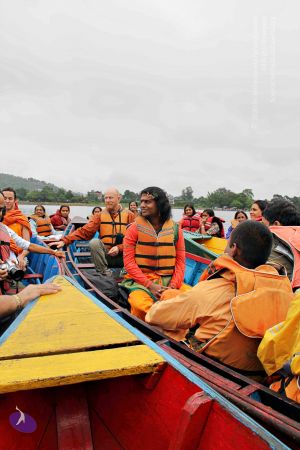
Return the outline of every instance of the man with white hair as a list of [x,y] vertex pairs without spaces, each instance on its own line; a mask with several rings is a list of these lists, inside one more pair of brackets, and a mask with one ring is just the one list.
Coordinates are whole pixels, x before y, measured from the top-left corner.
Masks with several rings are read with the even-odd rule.
[[[90,241],[91,256],[97,271],[103,274],[109,274],[108,268],[123,267],[123,238],[128,224],[134,221],[135,217],[131,211],[122,208],[120,204],[121,196],[119,192],[115,187],[108,188],[104,194],[105,208],[100,214],[95,216],[92,221],[65,237],[57,243],[57,248],[60,248],[71,243],[76,240],[83,240]],[[99,238],[93,239],[97,231],[99,232]]]

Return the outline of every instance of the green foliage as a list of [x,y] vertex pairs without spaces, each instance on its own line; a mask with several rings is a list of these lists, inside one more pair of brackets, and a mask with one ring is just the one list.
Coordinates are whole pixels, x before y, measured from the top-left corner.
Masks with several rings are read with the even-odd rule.
[[[52,184],[30,178],[24,178],[6,174],[0,173],[0,188],[2,189],[9,186],[15,189],[19,200],[34,203],[54,203],[58,204],[69,203],[87,203],[96,205],[99,204],[99,191],[90,191],[85,195],[60,188]],[[249,210],[254,198],[252,189],[246,187],[241,193],[235,193],[223,187],[212,192],[208,192],[207,196],[202,196],[195,198],[193,194],[193,189],[190,185],[182,189],[182,194],[174,199],[176,207],[182,207],[187,203],[193,203],[196,209],[213,208],[223,208],[242,209]],[[139,201],[139,194],[127,189],[126,189],[122,197],[122,202],[126,207],[130,201]],[[284,198],[290,201],[300,210],[300,197],[291,197],[274,194],[273,198]]]
[[55,192],[58,188],[55,185],[31,178],[25,178],[8,174],[0,173],[0,189],[7,187],[13,187],[17,192],[20,188],[24,188],[28,191],[38,191],[43,189],[43,187],[48,186],[52,188]]
[[193,190],[191,186],[188,186],[182,190],[181,199],[182,200],[188,202],[192,202],[194,198],[193,195]]
[[127,189],[124,193],[122,197],[122,203],[128,203],[132,201],[138,201],[139,199],[139,194],[134,192]]

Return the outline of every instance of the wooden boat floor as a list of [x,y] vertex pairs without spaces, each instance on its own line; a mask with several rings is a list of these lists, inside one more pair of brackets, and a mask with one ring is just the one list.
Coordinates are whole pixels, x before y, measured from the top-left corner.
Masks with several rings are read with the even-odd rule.
[[128,375],[153,372],[157,366],[163,362],[163,358],[151,349],[141,343],[136,336],[114,320],[103,311],[96,300],[94,301],[83,292],[63,277],[56,277],[54,283],[62,285],[62,290],[54,295],[41,297],[25,309],[0,340],[0,369],[1,373],[0,392],[8,392],[24,389],[30,389],[76,383],[86,381]]

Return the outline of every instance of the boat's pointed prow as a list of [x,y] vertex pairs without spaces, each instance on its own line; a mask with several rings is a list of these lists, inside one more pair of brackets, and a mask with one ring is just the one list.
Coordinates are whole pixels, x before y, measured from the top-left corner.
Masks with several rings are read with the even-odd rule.
[[59,384],[71,384],[88,380],[93,380],[130,374],[151,372],[163,359],[152,350],[141,344],[137,337],[105,313],[100,306],[99,302],[90,297],[82,290],[62,276],[57,276],[51,281],[62,286],[61,291],[54,295],[43,296],[29,308],[22,313],[18,319],[7,331],[0,342],[0,368],[2,375],[0,385],[0,392],[6,392],[18,390],[52,386]]

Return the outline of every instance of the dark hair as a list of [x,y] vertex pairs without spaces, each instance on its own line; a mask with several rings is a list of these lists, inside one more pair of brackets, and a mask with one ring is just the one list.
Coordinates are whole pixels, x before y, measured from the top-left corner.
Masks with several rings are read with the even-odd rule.
[[262,264],[265,264],[269,257],[271,252],[273,240],[272,238],[272,234],[268,228],[263,223],[254,221],[244,221],[237,226],[232,232],[229,242],[230,248],[235,243],[240,250],[240,254],[241,264],[252,269]]
[[138,208],[138,202],[136,201],[130,201],[128,205],[130,209],[130,205],[133,203],[135,203],[135,204]]
[[69,205],[61,205],[59,209],[60,213],[63,207],[64,208],[68,208],[69,213],[70,211],[70,209]]
[[234,216],[234,219],[237,219],[237,217],[239,214],[243,214],[246,218],[247,219],[248,219],[248,215],[242,210],[237,210]]
[[14,193],[14,199],[17,199],[17,195],[15,190],[14,189],[10,187],[6,187],[5,189],[4,187],[1,191],[2,194],[6,191]]
[[166,192],[161,189],[162,188],[154,187],[149,187],[147,188],[142,190],[140,194],[140,196],[144,194],[148,194],[152,195],[156,203],[159,213],[161,221],[161,223],[163,223],[171,217],[171,207]]
[[212,209],[208,208],[209,209],[205,209],[201,212],[203,213],[201,214],[206,213],[210,216],[208,217],[214,217],[215,215],[214,211]]
[[267,206],[268,202],[265,200],[255,200],[257,201],[253,201],[252,205],[255,204],[257,204],[260,209],[262,212],[263,214],[263,212]]
[[34,209],[34,212],[36,212],[36,208],[39,207],[43,209],[44,214],[46,214],[46,212],[45,207],[41,204],[37,204]]
[[276,220],[283,226],[300,226],[300,214],[297,210],[294,204],[289,201],[285,199],[275,199],[270,201],[267,206],[263,213],[263,216],[272,226]]
[[184,207],[184,214],[187,207],[188,209],[188,207],[192,209],[193,213],[194,216],[196,213],[196,211],[193,204],[186,204]]
[[103,209],[99,206],[95,206],[92,210],[92,214],[94,214],[96,209],[100,209],[100,213],[102,210]]

